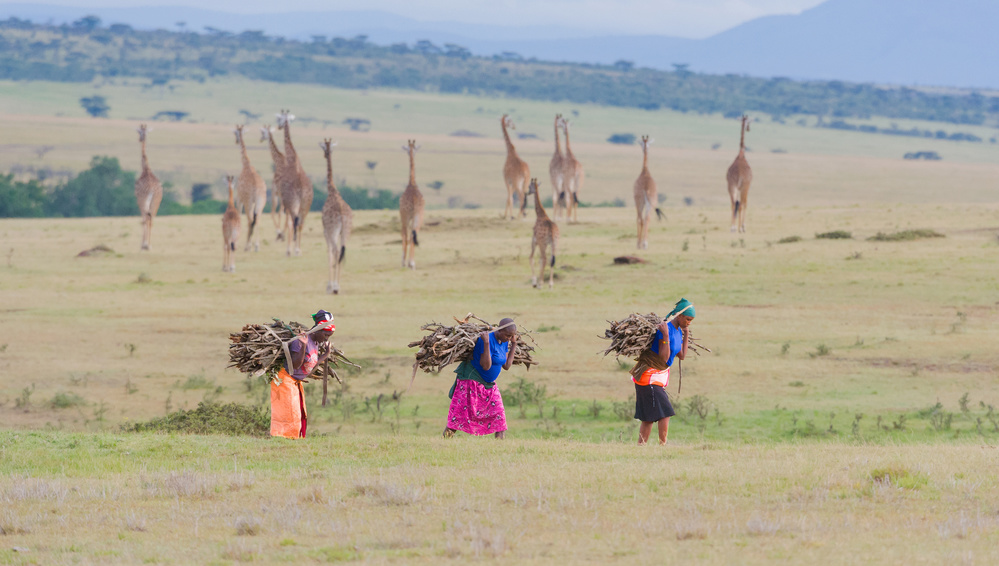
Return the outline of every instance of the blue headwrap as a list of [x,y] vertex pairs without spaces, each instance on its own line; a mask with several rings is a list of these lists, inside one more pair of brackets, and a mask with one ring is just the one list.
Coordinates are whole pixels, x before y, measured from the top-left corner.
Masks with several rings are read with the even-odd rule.
[[693,318],[695,317],[695,310],[691,302],[684,298],[681,298],[676,304],[672,311],[667,316],[667,318],[671,318],[675,315],[683,314],[684,315]]

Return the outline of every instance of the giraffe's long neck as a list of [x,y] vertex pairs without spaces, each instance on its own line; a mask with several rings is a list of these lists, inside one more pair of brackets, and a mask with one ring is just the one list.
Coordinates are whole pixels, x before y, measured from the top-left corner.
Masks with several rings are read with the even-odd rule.
[[508,132],[507,127],[505,119],[501,124],[505,142],[507,149],[508,153],[516,155],[516,151],[513,145]]
[[570,142],[569,129],[566,124],[564,132],[565,136],[565,152],[567,156],[575,158],[571,149]]
[[745,143],[744,144],[745,137],[746,123],[745,118],[742,122],[741,132],[740,139],[740,153],[744,153]]
[[246,146],[241,135],[239,141],[240,145],[242,164],[244,170],[248,170],[252,168],[248,156]]
[[643,146],[643,163],[642,167],[643,171],[647,171],[647,164],[648,160],[647,147],[644,143]]
[[290,120],[286,119],[284,125],[284,140],[286,160],[290,163],[297,162],[297,153],[291,140],[290,129]]
[[268,133],[268,138],[269,146],[272,158],[275,164],[279,164],[284,165],[285,157],[277,146],[274,140],[272,135]]
[[540,197],[539,192],[536,187],[533,192],[534,192],[535,210],[537,218],[541,219],[543,218],[547,218],[547,215],[543,206]]
[[415,175],[415,164],[414,149],[410,147],[409,154],[410,167],[409,170],[409,185],[416,186]]
[[331,155],[327,155],[326,159],[327,163],[327,182],[328,194],[331,196],[337,195],[338,191],[336,187],[333,179],[332,166],[332,159]]
[[556,153],[560,154],[562,153],[560,140],[559,129],[559,122],[556,117],[554,129],[555,139],[555,149]]
[[150,170],[146,151],[146,143],[144,139],[141,142],[141,166],[143,172]]
[[233,189],[231,181],[228,186],[228,207],[230,208],[234,208],[234,196]]

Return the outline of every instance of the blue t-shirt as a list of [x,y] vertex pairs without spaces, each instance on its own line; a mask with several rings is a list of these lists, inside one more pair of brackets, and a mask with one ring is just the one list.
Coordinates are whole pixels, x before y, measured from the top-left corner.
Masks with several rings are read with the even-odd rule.
[[475,344],[470,362],[474,368],[484,380],[491,383],[495,381],[499,375],[506,361],[509,348],[509,342],[498,342],[494,332],[489,334],[489,339],[490,355],[492,364],[489,370],[484,370],[479,362],[484,348],[484,344],[481,337],[477,339]]
[[[667,367],[671,366],[676,355],[682,347],[683,336],[683,332],[671,322],[668,324],[669,334],[670,356],[667,361]],[[657,330],[654,340],[650,348],[652,352],[658,354],[660,341],[664,338],[661,330]]]

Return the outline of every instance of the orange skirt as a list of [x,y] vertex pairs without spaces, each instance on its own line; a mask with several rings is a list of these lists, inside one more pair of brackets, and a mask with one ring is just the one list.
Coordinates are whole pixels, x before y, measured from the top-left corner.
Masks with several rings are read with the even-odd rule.
[[282,368],[278,374],[279,384],[271,379],[271,405],[272,413],[270,435],[293,439],[306,437],[307,417],[302,382],[294,379]]

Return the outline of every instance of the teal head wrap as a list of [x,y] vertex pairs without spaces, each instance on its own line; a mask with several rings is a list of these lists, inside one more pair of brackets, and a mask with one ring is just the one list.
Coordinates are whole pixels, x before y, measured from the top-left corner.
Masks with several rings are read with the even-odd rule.
[[691,302],[685,298],[681,298],[666,318],[671,318],[675,315],[683,314],[684,315],[693,318],[695,317],[695,310]]

